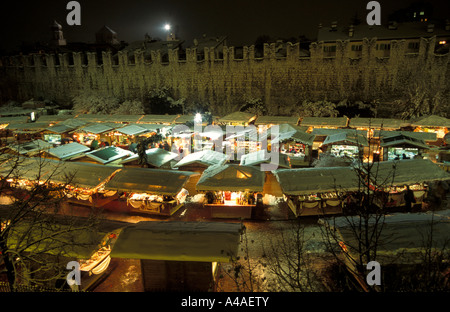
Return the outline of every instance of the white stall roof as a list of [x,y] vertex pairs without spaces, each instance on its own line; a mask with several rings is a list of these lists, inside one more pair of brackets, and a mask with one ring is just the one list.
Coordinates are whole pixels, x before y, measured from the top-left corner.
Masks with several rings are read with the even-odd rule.
[[237,256],[241,233],[243,229],[243,225],[239,223],[207,222],[158,221],[142,221],[135,224],[125,227],[118,236],[111,253],[111,258],[187,261],[218,262],[229,262],[232,255]]

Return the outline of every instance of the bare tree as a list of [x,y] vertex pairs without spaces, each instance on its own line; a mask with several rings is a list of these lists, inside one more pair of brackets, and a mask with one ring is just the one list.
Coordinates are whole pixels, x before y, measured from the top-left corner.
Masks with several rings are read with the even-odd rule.
[[[251,253],[247,234],[245,226],[241,238],[242,247],[237,255],[230,253],[229,254],[231,260],[229,264],[224,264],[219,277],[218,290],[220,291],[224,290],[226,291],[232,288],[232,291],[243,292],[259,292],[264,290],[266,279],[264,275],[263,265],[256,259],[255,255]],[[227,287],[225,284],[233,285]],[[253,244],[253,239],[249,242]]]
[[314,264],[313,259],[307,248],[307,243],[310,237],[305,237],[305,228],[297,220],[290,224],[287,230],[279,229],[279,235],[270,241],[269,246],[263,246],[264,253],[261,262],[270,275],[274,277],[275,285],[269,285],[271,291],[276,291],[291,292],[322,291],[326,289],[320,274],[320,270]]
[[[55,282],[67,274],[66,267],[69,258],[73,260],[83,248],[90,247],[94,251],[99,241],[99,236],[97,229],[99,219],[95,214],[85,219],[81,219],[62,213],[61,206],[64,200],[66,188],[76,173],[63,173],[60,164],[38,157],[32,158],[24,158],[19,156],[3,154],[0,177],[0,195],[10,201],[0,209],[0,264],[3,263],[10,291],[18,291],[23,285],[55,288]],[[63,183],[53,183],[52,177],[59,174],[65,174],[67,182]]]

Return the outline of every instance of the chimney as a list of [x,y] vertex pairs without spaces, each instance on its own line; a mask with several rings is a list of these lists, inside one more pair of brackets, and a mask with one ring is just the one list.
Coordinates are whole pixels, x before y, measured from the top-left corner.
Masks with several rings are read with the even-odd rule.
[[349,28],[348,36],[351,37],[353,37],[354,31],[354,26],[352,25],[350,25]]
[[329,31],[337,31],[337,21],[333,21],[331,24],[331,30]]
[[434,30],[434,24],[428,24],[427,27],[427,31],[428,33],[432,33]]

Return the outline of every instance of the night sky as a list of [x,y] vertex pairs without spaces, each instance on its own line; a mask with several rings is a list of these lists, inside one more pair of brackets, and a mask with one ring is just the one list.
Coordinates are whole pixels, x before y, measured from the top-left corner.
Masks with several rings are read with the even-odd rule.
[[[194,38],[206,34],[212,36],[228,35],[228,45],[252,45],[259,35],[286,38],[304,35],[311,39],[315,39],[318,23],[328,26],[334,20],[347,25],[356,12],[364,23],[368,12],[366,8],[368,0],[321,1],[281,0],[165,0],[161,1],[145,0],[80,0],[81,10],[81,26],[69,26],[66,22],[66,17],[69,12],[65,7],[70,0],[46,0],[24,1],[14,1],[2,2],[0,20],[2,31],[1,49],[7,51],[21,43],[47,42],[51,36],[50,27],[55,19],[63,26],[64,36],[68,42],[95,42],[95,32],[105,24],[117,32],[119,39],[127,42],[143,39],[146,32],[152,37],[164,38],[165,34],[162,27],[166,22],[178,27],[178,36],[190,45]],[[406,7],[414,1],[408,0],[384,0],[378,1],[381,5],[382,23],[386,23],[388,14],[394,10]],[[434,17],[439,18],[450,17],[450,1],[430,0],[435,12]]]

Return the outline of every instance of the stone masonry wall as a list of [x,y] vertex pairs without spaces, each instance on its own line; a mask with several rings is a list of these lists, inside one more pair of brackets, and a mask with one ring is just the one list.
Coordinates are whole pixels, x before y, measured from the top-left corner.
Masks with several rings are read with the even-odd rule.
[[407,77],[419,69],[433,73],[430,83],[449,81],[449,55],[434,55],[435,38],[421,40],[419,52],[414,54],[406,54],[406,41],[391,41],[390,58],[379,58],[375,56],[376,39],[363,40],[361,56],[354,59],[349,41],[337,42],[336,56],[324,58],[323,43],[312,43],[310,47],[310,57],[300,57],[299,44],[287,44],[286,57],[277,57],[275,44],[265,44],[264,49],[264,57],[255,59],[254,46],[243,47],[243,58],[235,59],[234,47],[224,47],[222,59],[215,59],[215,51],[205,48],[203,60],[198,60],[197,49],[186,49],[186,60],[179,59],[177,50],[169,50],[168,62],[163,62],[160,51],[151,51],[151,61],[144,60],[143,53],[138,51],[134,52],[134,62],[131,62],[127,54],[119,52],[117,63],[110,53],[103,52],[101,63],[95,53],[81,53],[50,55],[15,56],[2,60],[0,68],[2,76],[0,80],[0,96],[4,99],[10,98],[20,100],[42,97],[59,101],[69,101],[81,92],[90,90],[103,94],[113,95],[123,100],[135,98],[140,99],[150,90],[165,86],[171,88],[174,98],[184,97],[189,101],[209,102],[214,113],[223,115],[239,108],[244,102],[245,98],[261,98],[266,105],[270,114],[285,114],[289,112],[288,108],[297,105],[305,99],[338,101],[346,98],[367,101],[379,98],[381,94],[394,94],[404,81],[399,81],[398,77]]

